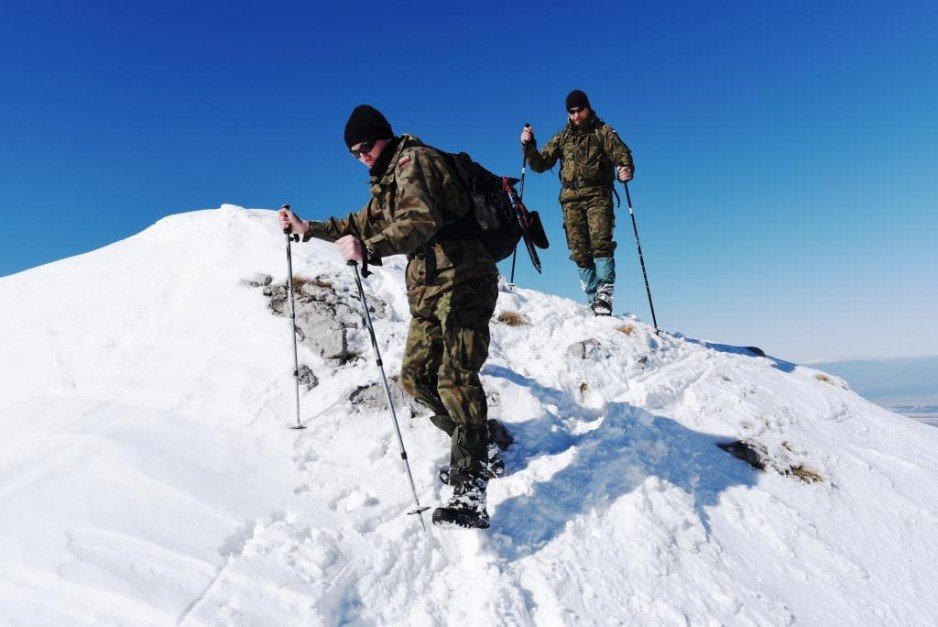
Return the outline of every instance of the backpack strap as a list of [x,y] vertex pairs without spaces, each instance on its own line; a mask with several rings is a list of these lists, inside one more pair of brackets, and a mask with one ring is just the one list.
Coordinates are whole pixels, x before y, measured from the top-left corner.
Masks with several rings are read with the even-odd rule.
[[[434,242],[461,241],[479,239],[481,230],[473,212],[473,205],[472,190],[469,184],[464,178],[456,162],[457,156],[452,153],[428,146],[440,155],[449,168],[452,178],[456,180],[462,189],[463,195],[470,209],[465,214],[455,216],[454,220],[446,224],[437,231]],[[449,216],[453,216],[452,212],[445,211]]]

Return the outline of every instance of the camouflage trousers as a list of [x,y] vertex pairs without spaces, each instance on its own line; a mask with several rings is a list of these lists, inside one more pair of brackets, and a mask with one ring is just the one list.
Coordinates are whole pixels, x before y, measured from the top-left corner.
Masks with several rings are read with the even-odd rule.
[[498,294],[497,275],[479,277],[456,284],[453,288],[411,302],[411,319],[401,373],[402,384],[406,392],[432,411],[431,421],[451,437],[451,468],[458,473],[481,475],[488,460],[487,404],[479,373],[488,355],[490,339],[489,322],[493,314]]
[[617,244],[612,239],[615,226],[615,217],[611,195],[606,188],[596,188],[596,192],[574,200],[567,200],[562,203],[564,223],[568,247],[571,253],[570,259],[576,263],[587,300],[591,304],[599,287],[605,284],[613,284],[615,280],[614,252]]

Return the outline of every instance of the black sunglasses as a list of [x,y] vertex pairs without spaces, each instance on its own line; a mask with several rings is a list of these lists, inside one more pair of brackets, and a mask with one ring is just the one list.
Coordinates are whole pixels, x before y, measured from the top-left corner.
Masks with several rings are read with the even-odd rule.
[[372,141],[368,142],[363,142],[355,149],[350,149],[350,153],[355,159],[359,159],[362,154],[366,154],[371,152],[375,145],[376,141]]

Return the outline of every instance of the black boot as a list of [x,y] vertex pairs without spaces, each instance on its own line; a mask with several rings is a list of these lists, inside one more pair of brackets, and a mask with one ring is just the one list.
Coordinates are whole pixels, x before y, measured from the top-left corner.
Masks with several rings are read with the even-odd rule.
[[434,510],[432,516],[433,524],[443,527],[454,527],[486,529],[491,524],[486,508],[486,498],[487,478],[460,473],[452,478],[454,483],[452,497],[443,505]]

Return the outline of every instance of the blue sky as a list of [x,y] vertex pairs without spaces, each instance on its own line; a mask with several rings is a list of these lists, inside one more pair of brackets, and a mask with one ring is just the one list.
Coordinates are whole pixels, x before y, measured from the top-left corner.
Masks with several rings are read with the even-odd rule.
[[[321,218],[358,209],[367,197],[365,170],[346,154],[342,128],[353,106],[367,101],[385,112],[397,132],[410,132],[443,149],[467,151],[494,171],[512,175],[520,169],[518,138],[522,124],[531,121],[542,142],[563,126],[563,98],[571,88],[585,89],[598,113],[614,126],[634,151],[637,176],[631,187],[659,322],[666,329],[722,342],[760,346],[768,352],[792,360],[903,357],[938,354],[938,246],[938,166],[938,64],[936,4],[861,2],[726,3],[682,2],[656,7],[616,3],[355,3],[6,2],[0,30],[0,142],[1,276],[130,237],[165,215],[230,203],[270,209],[289,201],[303,217]],[[545,276],[519,265],[519,284],[580,299],[574,264],[567,259],[559,217],[557,177],[529,174],[525,201],[543,214],[553,245],[544,256]],[[617,216],[617,309],[649,317],[628,214],[624,207]]]

